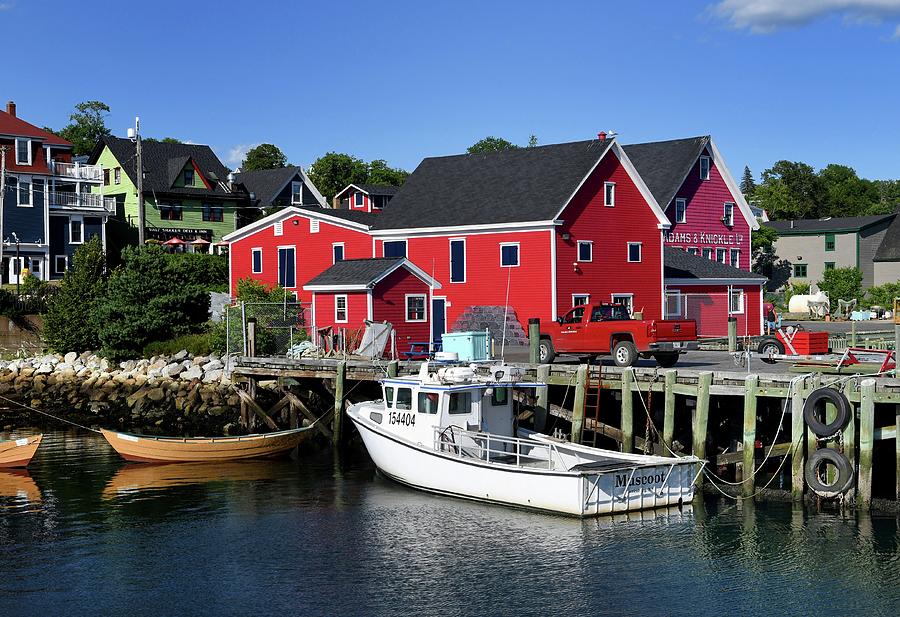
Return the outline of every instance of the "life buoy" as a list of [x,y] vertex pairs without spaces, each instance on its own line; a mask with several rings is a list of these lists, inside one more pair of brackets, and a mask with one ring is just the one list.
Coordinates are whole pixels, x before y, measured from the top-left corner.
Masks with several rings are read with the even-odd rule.
[[[824,387],[813,391],[805,401],[803,409],[804,420],[811,431],[819,438],[829,437],[846,426],[850,418],[851,406],[846,397],[839,391],[832,388]],[[819,418],[817,411],[820,402],[831,402],[836,409],[836,416],[832,422],[826,423]]]
[[[833,449],[825,448],[814,451],[805,465],[804,475],[807,485],[817,494],[826,498],[833,498],[848,491],[853,483],[853,471],[851,463],[845,455]],[[833,482],[827,483],[821,479],[820,474],[822,467],[828,464],[835,466],[835,477]]]

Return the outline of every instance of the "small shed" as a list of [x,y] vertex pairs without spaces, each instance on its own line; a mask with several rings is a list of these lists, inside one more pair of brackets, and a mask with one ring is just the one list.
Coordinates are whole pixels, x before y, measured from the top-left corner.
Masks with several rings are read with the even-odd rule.
[[312,323],[314,332],[329,327],[336,329],[345,328],[350,333],[363,331],[366,320],[391,322],[396,333],[397,349],[399,353],[410,351],[414,344],[427,344],[431,338],[431,299],[433,290],[442,287],[437,281],[406,259],[394,257],[345,260],[338,261],[306,284],[303,289],[312,293]]
[[762,311],[763,287],[768,279],[760,275],[671,247],[666,247],[664,255],[664,275],[666,295],[666,319],[694,319],[697,323],[698,335],[702,337],[722,337],[727,335],[729,317],[737,320],[737,332],[739,336],[755,336],[763,333],[763,316]]

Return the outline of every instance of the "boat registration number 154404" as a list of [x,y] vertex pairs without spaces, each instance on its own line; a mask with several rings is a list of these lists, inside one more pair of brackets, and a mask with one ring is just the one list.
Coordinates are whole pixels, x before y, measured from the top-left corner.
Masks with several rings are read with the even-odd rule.
[[391,411],[389,414],[389,423],[393,425],[414,426],[415,424],[415,414],[407,412],[405,413]]

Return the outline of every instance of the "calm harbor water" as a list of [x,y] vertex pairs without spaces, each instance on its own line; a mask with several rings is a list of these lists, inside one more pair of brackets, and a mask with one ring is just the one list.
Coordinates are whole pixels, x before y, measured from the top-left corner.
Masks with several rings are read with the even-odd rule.
[[432,496],[400,487],[377,475],[364,451],[304,456],[299,461],[257,462],[213,466],[193,465],[146,466],[121,463],[98,434],[48,433],[27,475],[0,472],[0,615],[561,615],[802,615],[825,614],[896,615],[900,609],[900,530],[894,517],[848,517],[793,509],[786,504],[743,506],[711,499],[691,508],[625,518],[579,521]]

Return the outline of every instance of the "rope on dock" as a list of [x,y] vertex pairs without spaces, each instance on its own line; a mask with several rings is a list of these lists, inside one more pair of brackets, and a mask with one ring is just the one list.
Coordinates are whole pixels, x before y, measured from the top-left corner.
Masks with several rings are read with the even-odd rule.
[[63,418],[42,410],[37,409],[33,407],[8,398],[0,395],[0,400],[13,404],[31,411],[74,426],[91,432],[102,433],[99,430],[82,425],[70,420]]

